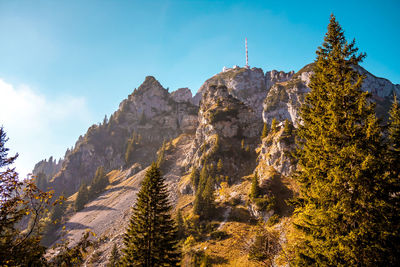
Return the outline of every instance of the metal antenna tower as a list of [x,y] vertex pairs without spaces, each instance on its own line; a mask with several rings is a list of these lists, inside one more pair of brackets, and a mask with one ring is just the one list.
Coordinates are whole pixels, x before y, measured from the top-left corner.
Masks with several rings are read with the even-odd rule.
[[247,36],[245,39],[245,43],[246,57],[246,66],[244,67],[249,68],[248,61],[248,51],[247,40]]

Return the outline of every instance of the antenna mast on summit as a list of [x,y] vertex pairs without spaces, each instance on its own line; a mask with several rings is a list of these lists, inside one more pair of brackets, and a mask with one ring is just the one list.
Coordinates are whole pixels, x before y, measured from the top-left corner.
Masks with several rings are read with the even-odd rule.
[[245,39],[245,45],[246,59],[246,66],[244,67],[249,68],[248,61],[248,53],[247,40],[247,36]]

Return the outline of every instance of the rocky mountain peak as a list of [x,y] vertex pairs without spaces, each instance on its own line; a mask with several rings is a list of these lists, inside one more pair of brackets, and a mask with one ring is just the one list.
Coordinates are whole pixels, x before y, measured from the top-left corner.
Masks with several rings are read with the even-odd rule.
[[133,94],[130,96],[141,96],[145,94],[147,95],[164,96],[168,94],[168,92],[159,82],[155,77],[151,76],[146,76],[145,80],[138,88],[134,90]]
[[175,91],[171,93],[171,96],[174,101],[179,103],[186,102],[192,102],[192,94],[189,88],[180,88]]

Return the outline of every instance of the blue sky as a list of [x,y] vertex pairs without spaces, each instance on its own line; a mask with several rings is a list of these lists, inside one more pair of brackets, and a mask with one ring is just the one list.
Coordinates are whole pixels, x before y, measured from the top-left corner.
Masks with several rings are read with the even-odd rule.
[[244,65],[244,37],[248,38],[250,65],[269,70],[297,70],[314,60],[316,48],[322,43],[330,15],[334,13],[344,29],[348,39],[356,38],[356,42],[360,50],[367,53],[367,58],[362,65],[374,75],[387,78],[396,83],[400,83],[400,57],[398,51],[400,36],[399,1],[174,1],[43,1],[1,0],[0,7],[0,93],[7,104],[0,112],[0,122],[5,128],[10,138],[8,145],[13,151],[21,153],[16,167],[23,174],[27,173],[36,161],[51,156],[60,157],[91,124],[101,121],[105,114],[109,115],[118,108],[119,103],[141,83],[147,75],[154,75],[164,87],[169,87],[171,91],[181,87],[188,87],[195,93],[204,81],[221,70],[223,66]]

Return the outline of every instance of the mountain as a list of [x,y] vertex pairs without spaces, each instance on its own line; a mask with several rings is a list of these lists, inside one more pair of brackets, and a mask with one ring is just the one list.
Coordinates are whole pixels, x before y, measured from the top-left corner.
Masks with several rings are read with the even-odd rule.
[[[80,137],[73,149],[67,152],[61,167],[53,168],[47,174],[53,174],[49,182],[58,194],[63,194],[68,197],[69,206],[64,214],[63,222],[55,234],[61,238],[62,232],[67,231],[65,237],[74,245],[86,230],[90,229],[102,240],[95,249],[88,252],[87,262],[99,266],[105,266],[114,242],[121,248],[123,235],[130,216],[130,208],[134,202],[146,169],[157,158],[162,158],[161,169],[167,180],[174,211],[181,210],[184,215],[190,234],[183,247],[184,256],[183,263],[188,263],[202,251],[209,255],[213,263],[247,266],[258,265],[248,260],[248,251],[257,230],[256,219],[267,220],[273,230],[279,232],[279,242],[285,242],[286,226],[291,214],[291,208],[286,205],[286,200],[297,193],[296,183],[289,176],[296,167],[296,163],[292,155],[294,144],[293,132],[298,124],[298,110],[307,92],[313,65],[309,64],[296,73],[272,71],[266,72],[259,68],[234,68],[225,70],[207,80],[193,97],[189,88],[182,88],[170,93],[151,75],[121,103],[118,110],[107,120],[100,124],[91,126],[85,135]],[[191,180],[191,172],[195,169],[200,171],[207,165],[216,179],[215,191],[217,211],[210,224],[203,228],[197,226],[202,224],[192,212],[196,189]],[[357,71],[366,76],[362,89],[371,92],[379,114],[385,118],[393,93],[400,94],[400,85],[395,85],[386,79],[375,77],[360,66]],[[81,183],[90,183],[98,166],[104,166],[110,183],[105,191],[91,201],[79,213],[73,210],[73,203]],[[258,201],[250,200],[251,177],[257,172],[265,198]],[[265,138],[260,138],[264,123],[270,126],[274,117],[278,122]],[[133,147],[128,161],[126,156],[129,144],[134,138]],[[43,161],[34,170],[45,169]]]

